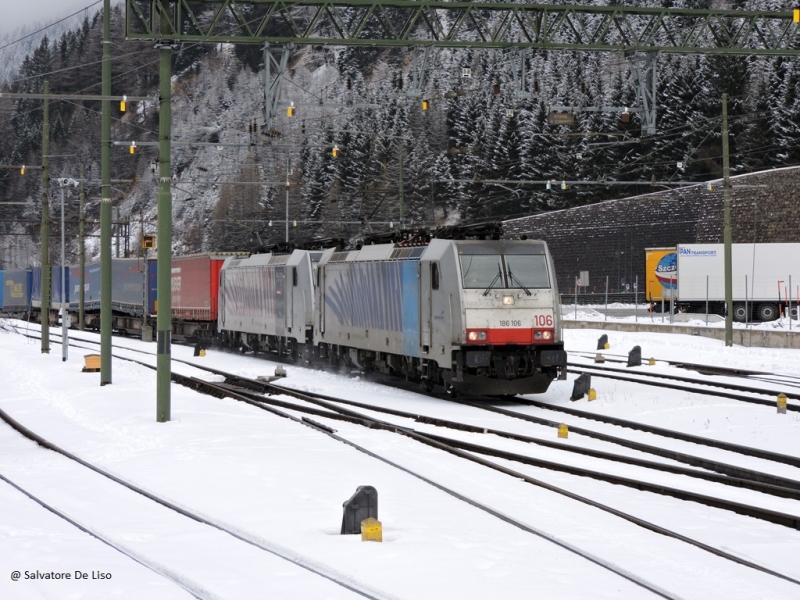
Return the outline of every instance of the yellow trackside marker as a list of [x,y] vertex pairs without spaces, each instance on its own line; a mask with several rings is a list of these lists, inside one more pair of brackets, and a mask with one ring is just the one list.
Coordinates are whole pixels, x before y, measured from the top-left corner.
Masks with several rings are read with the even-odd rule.
[[652,358],[652,356],[649,360],[649,364],[650,366],[654,366],[656,363],[655,358]]
[[588,401],[592,401],[596,400],[597,396],[597,392],[594,388],[590,388],[588,392]]
[[783,392],[777,396],[777,412],[780,414],[786,414],[787,410],[787,397]]
[[607,341],[604,346],[604,349],[610,349],[610,345]]
[[558,430],[558,437],[561,438],[568,438],[568,427],[567,425],[563,423],[559,425]]
[[361,536],[362,541],[373,541],[382,542],[382,523],[376,519],[369,517],[361,522]]
[[793,22],[798,23],[800,23],[800,9],[794,9],[793,12]]
[[85,361],[85,365],[82,370],[84,372],[99,372],[101,368],[101,356],[98,354],[90,354],[84,356]]

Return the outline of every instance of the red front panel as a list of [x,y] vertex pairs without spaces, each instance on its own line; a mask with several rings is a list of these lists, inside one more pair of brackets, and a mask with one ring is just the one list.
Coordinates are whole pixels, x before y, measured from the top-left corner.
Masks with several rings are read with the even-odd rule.
[[487,343],[492,344],[523,344],[527,345],[533,343],[533,330],[529,328],[510,329],[504,328],[502,329],[487,329],[487,336],[488,338]]
[[[508,328],[488,328],[486,329],[468,329],[466,340],[468,344],[501,345],[511,344],[518,345],[545,344],[554,342],[554,329]],[[475,338],[470,334],[475,334]]]
[[[213,275],[213,263],[222,261],[212,261],[209,256],[177,257],[172,259],[171,287],[172,291],[172,316],[177,319],[193,321],[206,321],[216,319],[217,306],[216,291],[218,284],[218,271]],[[212,280],[214,284],[212,291]]]

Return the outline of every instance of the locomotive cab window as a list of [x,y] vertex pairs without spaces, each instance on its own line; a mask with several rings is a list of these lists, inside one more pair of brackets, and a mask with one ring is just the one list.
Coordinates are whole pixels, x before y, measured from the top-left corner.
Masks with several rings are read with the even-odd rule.
[[460,255],[463,288],[488,290],[495,289],[545,289],[550,287],[546,256],[542,254],[514,254],[498,255],[483,254],[479,255]]
[[500,288],[505,287],[502,265],[502,259],[500,255],[482,254],[480,255],[461,255],[460,258],[462,277],[464,289],[477,289]]
[[546,258],[544,255],[506,255],[505,258],[506,269],[508,277],[508,287],[516,289],[525,288],[541,289],[550,287]]

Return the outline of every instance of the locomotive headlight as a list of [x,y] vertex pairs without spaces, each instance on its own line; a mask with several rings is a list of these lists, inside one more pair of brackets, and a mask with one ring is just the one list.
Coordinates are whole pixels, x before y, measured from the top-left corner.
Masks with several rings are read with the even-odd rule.
[[514,296],[508,295],[504,295],[502,298],[502,302],[504,306],[511,306],[515,304],[515,300]]
[[553,330],[540,330],[534,332],[534,340],[553,340]]
[[485,341],[487,338],[487,332],[484,330],[469,330],[466,338],[470,341]]

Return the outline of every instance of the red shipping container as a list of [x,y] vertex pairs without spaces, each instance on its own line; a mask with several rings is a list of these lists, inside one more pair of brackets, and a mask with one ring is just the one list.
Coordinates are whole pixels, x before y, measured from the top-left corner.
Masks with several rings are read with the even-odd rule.
[[187,321],[213,321],[217,320],[219,280],[219,274],[225,259],[234,254],[199,254],[180,257],[173,257],[172,262],[171,287],[172,291],[172,318]]

